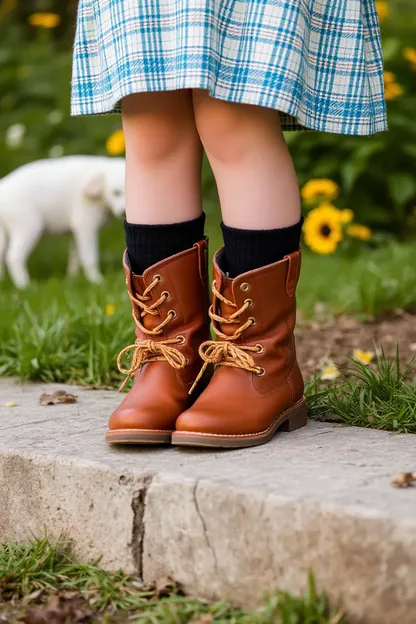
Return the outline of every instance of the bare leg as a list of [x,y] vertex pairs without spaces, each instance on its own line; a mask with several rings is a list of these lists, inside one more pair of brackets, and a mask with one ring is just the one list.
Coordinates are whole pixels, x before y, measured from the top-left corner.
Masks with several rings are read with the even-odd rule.
[[254,230],[259,229],[267,230],[288,227],[298,222],[300,218],[300,202],[298,185],[292,160],[280,127],[277,113],[269,109],[248,105],[231,103],[211,98],[206,91],[196,90],[193,94],[196,125],[216,179],[221,203],[223,220],[226,225],[235,228]]
[[122,105],[123,124],[126,142],[126,215],[128,223],[139,224],[167,224],[187,221],[199,217],[202,211],[201,180],[202,146],[195,126],[191,91],[182,91],[135,94],[124,99]]

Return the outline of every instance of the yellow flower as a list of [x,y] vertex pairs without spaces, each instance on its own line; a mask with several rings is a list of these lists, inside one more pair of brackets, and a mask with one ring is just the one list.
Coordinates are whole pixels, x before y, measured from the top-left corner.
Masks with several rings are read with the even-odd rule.
[[349,223],[353,220],[355,215],[353,211],[349,209],[345,209],[340,211],[340,219],[343,224]]
[[372,236],[372,232],[371,229],[364,225],[358,224],[352,224],[347,227],[347,234],[352,237],[365,241],[370,240]]
[[302,187],[301,194],[302,198],[307,204],[311,204],[318,200],[333,201],[339,194],[339,186],[333,181],[329,179],[311,179]]
[[105,311],[106,315],[111,316],[113,316],[115,313],[116,308],[114,304],[110,303],[107,303],[105,307]]
[[125,140],[123,131],[121,129],[116,131],[108,137],[106,144],[106,149],[109,154],[115,156],[119,156],[125,152]]
[[28,22],[31,26],[44,28],[51,29],[56,28],[61,22],[61,16],[55,13],[42,12],[38,12],[34,13],[28,17]]
[[390,72],[384,72],[384,78],[385,98],[387,101],[391,101],[399,97],[403,94],[403,89],[399,83],[397,83],[396,78],[394,73]]
[[374,359],[375,355],[373,352],[369,351],[361,351],[360,349],[356,349],[353,351],[353,355],[354,359],[358,360],[361,364],[366,365],[370,364],[373,359]]
[[380,23],[384,22],[389,16],[390,12],[390,9],[388,3],[384,0],[376,0],[376,6]]
[[305,220],[304,227],[304,238],[307,245],[315,252],[321,254],[330,254],[334,252],[342,238],[342,232],[340,211],[330,204],[325,203],[309,212]]
[[320,379],[323,381],[330,381],[334,380],[340,376],[340,373],[338,369],[334,364],[330,363],[328,365],[324,366],[321,372]]
[[4,407],[16,407],[18,404],[14,401],[9,401],[5,403],[4,402]]
[[403,55],[405,59],[409,62],[413,71],[416,71],[416,49],[408,47],[403,49]]
[[388,84],[396,81],[396,78],[394,73],[389,71],[385,71],[384,74],[384,82]]

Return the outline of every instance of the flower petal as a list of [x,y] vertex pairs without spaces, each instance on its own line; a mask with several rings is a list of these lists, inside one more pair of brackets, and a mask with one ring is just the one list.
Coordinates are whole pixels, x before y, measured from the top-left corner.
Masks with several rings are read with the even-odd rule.
[[359,349],[355,349],[353,352],[353,357],[363,365],[367,365],[371,363],[375,356],[375,353],[370,351],[363,351]]

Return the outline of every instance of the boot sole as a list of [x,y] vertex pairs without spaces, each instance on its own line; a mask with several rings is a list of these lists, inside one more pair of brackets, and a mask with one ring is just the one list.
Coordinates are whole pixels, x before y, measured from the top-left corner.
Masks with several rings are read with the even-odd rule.
[[172,436],[172,444],[182,446],[186,446],[232,448],[241,448],[254,446],[263,444],[268,442],[278,430],[291,432],[304,426],[307,424],[307,408],[305,398],[302,398],[299,402],[289,409],[279,415],[271,425],[264,431],[252,434],[232,435],[213,434],[193,432],[174,432]]
[[107,443],[111,444],[130,445],[168,444],[171,443],[172,432],[168,431],[158,431],[134,429],[127,429],[121,430],[111,430],[106,432],[105,436]]

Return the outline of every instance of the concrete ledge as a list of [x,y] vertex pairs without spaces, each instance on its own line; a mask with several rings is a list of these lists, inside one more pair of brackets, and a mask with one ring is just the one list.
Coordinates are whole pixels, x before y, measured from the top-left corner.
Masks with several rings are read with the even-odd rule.
[[[304,587],[308,569],[313,568],[319,587],[326,590],[334,602],[340,602],[356,622],[373,624],[416,623],[416,488],[396,489],[389,484],[393,473],[416,469],[416,437],[312,423],[307,428],[291,434],[282,433],[264,447],[231,451],[202,451],[172,448],[125,450],[107,449],[103,439],[108,414],[120,399],[116,393],[76,390],[79,400],[77,404],[41,407],[37,397],[48,387],[32,385],[17,387],[3,380],[0,385],[0,540],[13,539],[22,540],[43,533],[46,527],[53,538],[63,535],[74,539],[79,556],[89,560],[103,554],[103,565],[111,570],[121,566],[149,581],[168,576],[182,583],[189,592],[210,598],[226,597],[243,606],[257,605],[265,591],[277,587],[297,591]],[[1,407],[10,400],[19,403],[15,408]]]

